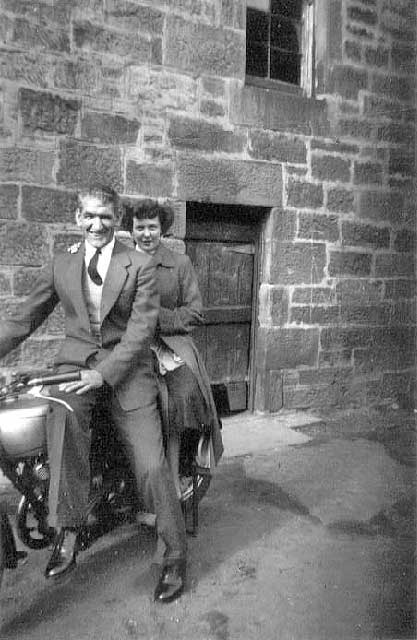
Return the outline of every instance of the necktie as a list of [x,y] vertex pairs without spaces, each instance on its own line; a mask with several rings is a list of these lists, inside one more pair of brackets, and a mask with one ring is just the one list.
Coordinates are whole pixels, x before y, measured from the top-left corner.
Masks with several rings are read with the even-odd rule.
[[96,249],[96,251],[89,263],[87,270],[88,274],[91,279],[96,285],[101,286],[102,284],[102,279],[100,275],[97,270],[97,265],[99,257],[101,253],[101,249]]

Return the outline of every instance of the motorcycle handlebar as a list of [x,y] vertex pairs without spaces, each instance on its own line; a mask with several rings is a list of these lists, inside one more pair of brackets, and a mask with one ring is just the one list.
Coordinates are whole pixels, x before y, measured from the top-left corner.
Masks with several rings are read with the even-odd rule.
[[77,381],[81,379],[81,375],[80,371],[71,372],[58,374],[53,374],[32,378],[27,381],[27,386],[52,385],[57,385],[62,383],[69,382]]

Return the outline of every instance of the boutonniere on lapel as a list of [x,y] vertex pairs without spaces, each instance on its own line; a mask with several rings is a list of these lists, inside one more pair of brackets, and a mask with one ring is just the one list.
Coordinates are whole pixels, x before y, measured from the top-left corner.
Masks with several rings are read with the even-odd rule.
[[75,243],[66,249],[68,253],[73,254],[77,253],[82,243],[80,242]]

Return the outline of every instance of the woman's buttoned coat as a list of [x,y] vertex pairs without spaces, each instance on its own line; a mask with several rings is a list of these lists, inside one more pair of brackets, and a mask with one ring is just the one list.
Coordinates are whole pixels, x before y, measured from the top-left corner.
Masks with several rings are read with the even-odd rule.
[[160,295],[160,309],[157,336],[182,359],[194,374],[210,413],[214,456],[217,463],[223,451],[223,447],[219,422],[207,372],[201,357],[191,336],[192,331],[196,326],[204,324],[204,319],[202,313],[202,300],[195,272],[189,257],[171,250],[161,243],[152,259],[156,267],[156,278],[158,291]]

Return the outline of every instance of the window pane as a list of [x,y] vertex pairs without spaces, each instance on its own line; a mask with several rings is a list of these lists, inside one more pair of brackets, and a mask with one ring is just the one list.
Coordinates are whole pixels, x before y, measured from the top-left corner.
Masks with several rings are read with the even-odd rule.
[[302,8],[303,0],[271,0],[271,14],[279,14],[286,17],[295,19],[300,20],[302,15]]
[[251,43],[247,41],[246,50],[246,74],[261,77],[268,77],[268,48],[266,45]]
[[278,49],[271,49],[270,56],[270,76],[271,78],[294,84],[299,84],[300,80],[300,55],[296,54],[290,54]]
[[300,50],[299,43],[299,39],[296,26],[292,21],[285,18],[281,18],[280,16],[272,16],[271,21],[271,46],[276,46],[282,49],[298,53]]
[[267,13],[252,9],[247,9],[247,21],[246,38],[251,42],[262,42],[267,43],[269,39],[269,17]]

